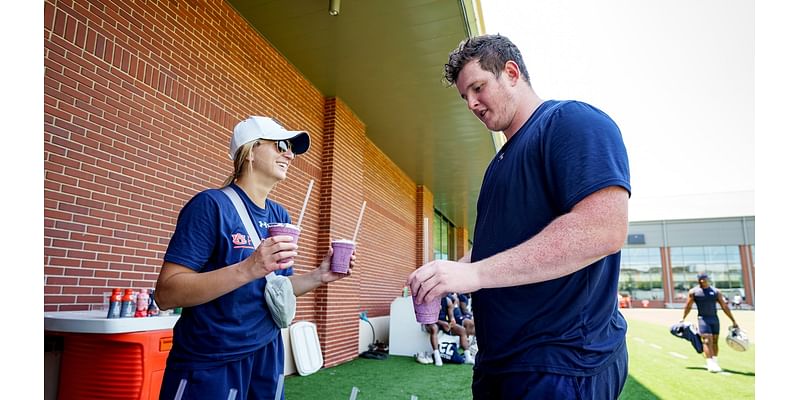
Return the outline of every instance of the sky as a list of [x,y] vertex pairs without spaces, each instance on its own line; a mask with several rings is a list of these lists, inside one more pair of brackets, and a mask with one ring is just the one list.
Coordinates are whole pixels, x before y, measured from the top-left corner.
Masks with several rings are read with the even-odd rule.
[[510,38],[522,52],[535,91],[544,99],[573,99],[587,102],[608,113],[620,127],[628,152],[631,171],[632,196],[629,203],[629,220],[634,221],[755,215],[754,76],[755,19],[753,2],[740,0],[572,0],[568,1],[482,0],[481,4],[487,33],[498,33]]

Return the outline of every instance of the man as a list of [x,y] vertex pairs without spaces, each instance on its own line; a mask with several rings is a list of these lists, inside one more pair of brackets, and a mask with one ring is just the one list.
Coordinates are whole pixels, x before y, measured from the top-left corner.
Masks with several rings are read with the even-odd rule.
[[520,52],[510,40],[497,34],[465,39],[450,55],[444,78],[457,89],[470,111],[492,131],[502,131],[508,140],[487,168],[478,201],[473,247],[460,261],[437,260],[420,267],[407,279],[417,302],[430,301],[449,292],[471,292],[478,345],[472,388],[474,399],[618,398],[627,376],[626,323],[618,310],[616,294],[620,263],[620,250],[627,236],[627,207],[630,191],[628,157],[617,125],[603,112],[587,104],[575,101],[543,101],[533,90]]
[[698,285],[689,290],[688,297],[684,310],[683,317],[680,322],[683,322],[692,309],[692,304],[696,303],[698,311],[698,329],[703,341],[703,352],[706,359],[706,366],[708,371],[714,373],[723,371],[717,362],[718,346],[718,342],[720,327],[716,305],[719,304],[723,311],[730,319],[735,329],[738,326],[729,308],[723,298],[722,293],[708,283],[709,276],[705,273],[701,273],[697,275]]

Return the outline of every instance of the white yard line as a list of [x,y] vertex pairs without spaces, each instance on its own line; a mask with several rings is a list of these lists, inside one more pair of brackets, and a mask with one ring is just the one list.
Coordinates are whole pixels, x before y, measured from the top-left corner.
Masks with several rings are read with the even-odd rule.
[[672,352],[667,353],[677,358],[684,359],[688,359],[688,357],[684,355],[678,353]]

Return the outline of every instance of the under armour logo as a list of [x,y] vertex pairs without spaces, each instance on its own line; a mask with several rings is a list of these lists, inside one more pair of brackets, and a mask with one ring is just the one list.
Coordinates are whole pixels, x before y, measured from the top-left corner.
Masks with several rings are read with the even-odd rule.
[[504,156],[504,153],[501,153],[499,156],[499,160],[503,160]]
[[268,224],[266,222],[262,221],[258,221],[258,223],[259,227],[263,228],[267,228],[268,226]]

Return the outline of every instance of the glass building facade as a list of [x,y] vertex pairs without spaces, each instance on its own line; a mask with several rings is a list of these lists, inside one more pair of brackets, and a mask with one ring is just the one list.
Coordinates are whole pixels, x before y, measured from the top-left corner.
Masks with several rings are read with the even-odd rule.
[[689,290],[697,285],[697,273],[708,273],[710,283],[729,299],[738,294],[748,306],[755,306],[755,216],[686,220],[629,222],[628,244],[621,250],[621,266],[618,286],[621,299],[631,306],[642,306],[680,308],[685,304]]
[[631,296],[632,300],[664,300],[664,293],[662,280],[663,270],[661,263],[661,252],[659,248],[650,247],[648,248],[627,248],[622,250],[621,259],[621,267],[619,285],[619,291],[626,296]]
[[718,289],[728,298],[732,298],[735,293],[745,297],[742,275],[742,267],[740,251],[738,246],[732,245],[730,246],[692,246],[671,248],[671,259],[673,283],[673,296],[676,301],[686,301],[688,290],[697,285],[697,274],[704,273],[709,274],[709,283]]
[[455,225],[447,219],[439,212],[435,210],[433,246],[434,246],[434,259],[455,260],[456,258],[455,239]]

